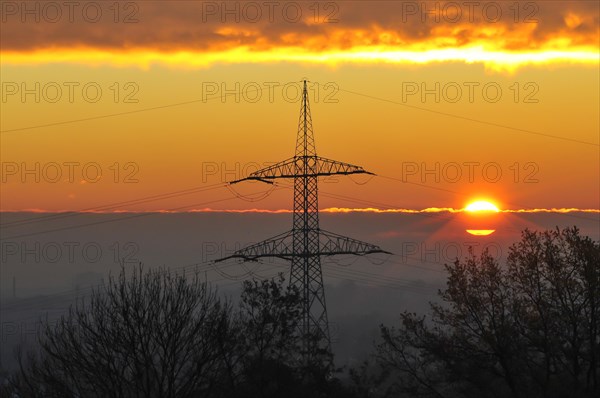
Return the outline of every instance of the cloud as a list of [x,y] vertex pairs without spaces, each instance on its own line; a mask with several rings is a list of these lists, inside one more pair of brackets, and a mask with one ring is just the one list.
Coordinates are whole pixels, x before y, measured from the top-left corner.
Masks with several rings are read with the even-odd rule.
[[[152,213],[176,214],[195,213],[235,213],[239,214],[250,213],[275,214],[286,214],[294,212],[288,209],[260,209],[256,208],[248,209],[226,209],[198,208],[200,209],[182,210],[133,210],[129,209],[107,210],[84,210],[76,212],[83,214],[116,214],[129,213],[133,214]],[[380,209],[378,208],[351,208],[331,207],[322,209],[321,208],[320,213],[339,213],[343,214],[348,213],[393,213],[412,214],[435,213],[462,213],[465,209],[444,208],[431,208],[417,209],[395,208]],[[504,209],[499,211],[502,213],[552,213],[556,214],[577,213],[593,213],[600,214],[600,209],[560,208],[534,208],[532,209]],[[43,213],[59,213],[72,212],[72,210],[58,210],[52,211],[44,209],[25,209],[21,210],[3,210],[2,213],[16,213],[20,212]]]
[[11,53],[61,49],[110,51],[199,52],[221,52],[243,47],[258,52],[282,48],[300,47],[313,53],[351,50],[360,47],[407,49],[419,48],[434,50],[480,45],[502,51],[529,51],[533,49],[558,47],[563,48],[598,47],[598,2],[588,1],[554,2],[422,2],[393,1],[307,2],[254,2],[156,1],[120,2],[116,9],[113,2],[77,2],[77,6],[67,6],[68,2],[18,2],[4,1],[2,5],[2,51]]

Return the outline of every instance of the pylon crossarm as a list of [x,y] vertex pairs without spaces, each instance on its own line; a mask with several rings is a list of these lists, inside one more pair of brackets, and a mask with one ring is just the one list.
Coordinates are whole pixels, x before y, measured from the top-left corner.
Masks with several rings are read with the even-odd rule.
[[255,177],[248,177],[238,180],[230,181],[229,183],[230,185],[238,183],[244,181],[258,181],[263,182],[269,184],[274,184],[274,181],[271,181],[266,179]]
[[319,236],[319,247],[320,245],[319,255],[326,256],[338,255],[340,254],[365,255],[377,253],[393,254],[387,251],[382,250],[379,246],[330,232],[321,230]]
[[337,161],[317,156],[317,164],[318,176],[342,175],[359,174],[363,174],[376,175],[373,173],[365,170],[360,166],[358,166],[351,164]]
[[292,238],[292,230],[284,233],[258,243],[246,247],[236,251],[231,255],[215,260],[215,262],[221,262],[226,260],[235,258],[244,260],[245,261],[254,261],[264,257],[278,257],[289,261],[293,255]]
[[295,170],[295,158],[291,158],[256,171],[244,178],[229,182],[232,184],[238,183],[244,181],[259,181],[269,183],[274,183],[270,180],[278,178],[293,178]]
[[282,178],[311,177],[358,174],[365,174],[374,175],[373,173],[366,171],[361,167],[347,163],[340,162],[316,156],[309,156],[306,161],[307,165],[306,170],[304,166],[305,160],[303,156],[296,156],[254,172],[242,179],[231,181],[230,184],[235,184],[244,181],[251,181],[251,180],[264,182],[272,184],[272,180]]

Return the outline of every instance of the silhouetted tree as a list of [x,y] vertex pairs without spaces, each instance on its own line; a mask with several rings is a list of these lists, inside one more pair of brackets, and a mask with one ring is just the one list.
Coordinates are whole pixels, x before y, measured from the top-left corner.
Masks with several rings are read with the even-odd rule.
[[208,396],[222,371],[220,353],[216,343],[220,337],[231,333],[227,330],[230,305],[218,299],[215,293],[196,275],[192,278],[172,274],[164,269],[145,271],[139,266],[128,277],[124,269],[117,277],[110,277],[106,285],[93,291],[88,303],[81,301],[54,325],[46,322],[40,338],[40,354],[31,354],[27,361],[21,361],[21,369],[12,380],[19,397],[125,397],[189,397]]
[[510,283],[514,286],[513,301],[518,334],[523,343],[522,359],[537,392],[545,396],[553,395],[558,390],[581,396],[590,392],[600,393],[600,364],[598,360],[600,353],[600,331],[598,323],[600,315],[600,250],[597,242],[580,236],[575,228],[538,234],[526,231],[521,242],[517,243],[510,252],[508,260],[508,276]]
[[128,276],[123,268],[117,278],[111,277],[106,285],[92,292],[89,302],[80,301],[55,324],[45,322],[39,341],[39,352],[20,359],[21,368],[12,378],[13,391],[20,397],[92,397],[205,397],[226,398],[334,396],[331,392],[343,390],[336,380],[329,377],[330,357],[323,356],[323,363],[312,363],[309,370],[304,362],[300,329],[302,301],[297,287],[284,285],[283,275],[267,281],[244,281],[239,306],[235,307],[226,300],[219,299],[214,291],[195,274],[191,280],[184,275],[175,275],[164,269],[145,271],[139,266]]
[[576,227],[542,232],[523,231],[521,241],[511,246],[506,267],[502,267],[486,251],[478,259],[471,253],[467,259],[445,267],[449,274],[446,289],[440,293],[442,304],[431,304],[431,319],[411,313],[402,313],[400,328],[381,327],[383,343],[378,346],[378,357],[381,365],[394,372],[392,390],[414,396],[441,397],[597,397],[600,392],[599,376],[600,370],[600,331],[598,325],[600,302],[600,244],[587,237],[582,237]]
[[391,392],[386,388],[387,382],[386,384],[387,372],[378,364],[373,362],[372,359],[362,361],[358,367],[352,367],[348,369],[349,382],[347,388],[348,396],[359,398],[371,398],[390,397]]
[[221,347],[226,371],[224,389],[220,392],[224,396],[264,397],[281,396],[288,389],[299,384],[297,371],[299,350],[299,338],[297,329],[300,318],[301,301],[297,288],[283,286],[284,279],[281,275],[275,279],[260,281],[244,281],[239,308],[231,319],[230,329],[234,331],[234,337],[223,341]]
[[294,397],[321,396],[328,393],[332,385],[329,377],[330,357],[326,355],[314,355],[322,361],[310,363],[308,369],[304,362],[302,338],[300,331],[302,300],[298,287],[285,283],[281,274],[276,278],[260,281],[244,281],[239,307],[232,318],[233,322],[230,329],[234,331],[234,337],[223,343],[223,356],[227,372],[225,388],[220,394],[224,397]]

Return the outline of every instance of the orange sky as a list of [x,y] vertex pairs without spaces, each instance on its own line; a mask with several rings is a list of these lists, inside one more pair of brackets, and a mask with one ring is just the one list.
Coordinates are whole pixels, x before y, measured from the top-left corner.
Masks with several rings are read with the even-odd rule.
[[[245,2],[229,2],[230,10],[220,9],[222,2],[122,2],[116,10],[110,1],[79,9],[54,9],[45,2],[31,2],[29,11],[19,2],[3,2],[1,43],[2,95],[1,139],[2,175],[1,210],[39,209],[47,211],[97,209],[141,211],[206,209],[289,209],[292,192],[284,185],[263,194],[269,187],[254,183],[235,186],[235,193],[222,186],[223,182],[292,156],[299,106],[297,91],[300,78],[311,79],[311,102],[318,154],[359,165],[380,175],[370,180],[360,177],[322,180],[320,207],[399,209],[461,208],[475,198],[493,199],[502,209],[600,208],[598,3],[593,1],[481,3],[481,8],[470,9],[466,2],[298,2],[286,9],[260,10],[261,17]],[[170,193],[174,194],[138,201],[133,200]]]

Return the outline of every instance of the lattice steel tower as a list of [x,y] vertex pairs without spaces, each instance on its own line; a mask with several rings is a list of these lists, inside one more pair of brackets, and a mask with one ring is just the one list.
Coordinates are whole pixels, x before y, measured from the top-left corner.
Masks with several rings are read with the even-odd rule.
[[247,177],[229,183],[233,184],[248,180],[256,180],[272,184],[275,179],[291,177],[294,181],[294,206],[292,230],[234,252],[233,255],[222,258],[217,261],[235,258],[251,261],[264,257],[277,257],[291,261],[290,282],[300,289],[303,301],[301,332],[303,338],[305,355],[311,356],[320,350],[324,349],[331,353],[330,338],[320,257],[342,254],[364,255],[374,253],[388,253],[377,246],[322,230],[319,226],[318,193],[318,177],[322,176],[360,174],[372,174],[359,166],[335,161],[317,156],[316,152],[306,79],[304,82],[295,153],[294,157],[252,173]]

